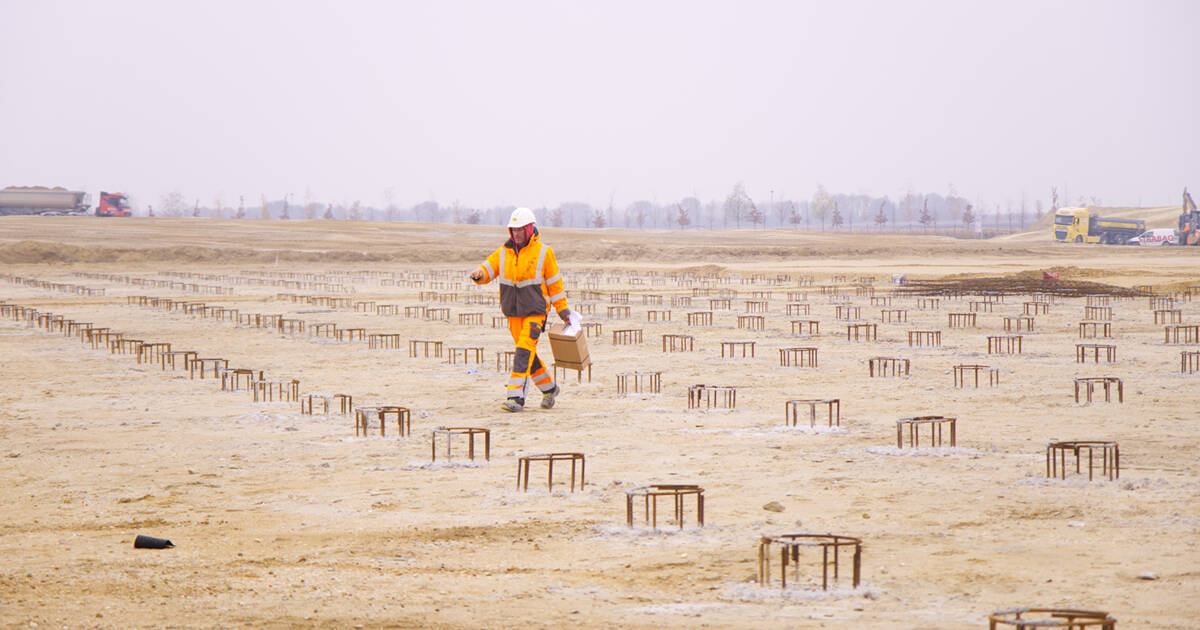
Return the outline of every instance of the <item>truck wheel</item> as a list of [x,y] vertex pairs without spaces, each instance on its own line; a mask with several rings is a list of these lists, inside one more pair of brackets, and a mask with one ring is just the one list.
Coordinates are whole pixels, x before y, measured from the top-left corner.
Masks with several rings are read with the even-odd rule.
[[1074,240],[1075,243],[1081,243],[1082,241],[1082,236],[1078,235],[1077,235]]

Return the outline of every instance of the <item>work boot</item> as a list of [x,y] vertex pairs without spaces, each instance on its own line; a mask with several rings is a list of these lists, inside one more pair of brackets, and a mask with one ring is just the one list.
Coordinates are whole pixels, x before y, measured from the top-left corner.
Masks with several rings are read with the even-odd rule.
[[549,409],[553,407],[555,403],[557,395],[561,392],[559,388],[556,384],[553,389],[543,394],[543,398],[541,402],[541,408],[545,409]]
[[502,404],[502,409],[509,412],[518,412],[523,410],[524,404],[524,399],[518,398],[507,398]]

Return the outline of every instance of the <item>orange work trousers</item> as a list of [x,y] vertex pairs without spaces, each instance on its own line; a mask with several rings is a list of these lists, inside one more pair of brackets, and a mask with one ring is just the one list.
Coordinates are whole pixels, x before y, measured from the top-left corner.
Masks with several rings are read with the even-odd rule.
[[508,317],[509,328],[516,345],[510,378],[507,383],[507,399],[517,399],[523,406],[527,381],[532,380],[541,392],[545,393],[554,390],[555,386],[552,376],[536,353],[537,342],[545,326],[546,315],[538,315],[523,317]]

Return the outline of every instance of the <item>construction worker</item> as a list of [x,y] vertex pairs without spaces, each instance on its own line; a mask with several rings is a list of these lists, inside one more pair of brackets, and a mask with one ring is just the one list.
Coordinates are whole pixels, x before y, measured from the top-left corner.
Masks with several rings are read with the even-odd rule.
[[509,328],[516,345],[511,373],[507,385],[507,394],[502,406],[505,411],[516,412],[524,408],[526,383],[531,380],[543,394],[541,408],[552,408],[559,390],[546,366],[537,355],[536,346],[541,333],[545,330],[548,309],[551,305],[564,322],[568,322],[571,314],[567,306],[566,295],[554,252],[549,246],[541,242],[533,211],[521,206],[513,211],[507,225],[510,238],[469,275],[476,284],[486,284],[495,279],[499,281],[501,311],[508,318]]

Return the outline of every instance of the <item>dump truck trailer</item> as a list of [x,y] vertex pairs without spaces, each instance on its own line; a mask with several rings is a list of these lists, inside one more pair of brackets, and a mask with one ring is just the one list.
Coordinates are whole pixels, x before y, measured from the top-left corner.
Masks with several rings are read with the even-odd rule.
[[1100,217],[1089,208],[1081,207],[1059,208],[1055,213],[1051,236],[1058,242],[1117,244],[1127,244],[1129,240],[1140,235],[1146,231],[1146,221],[1141,219],[1128,219],[1105,217]]
[[72,191],[59,187],[54,188],[38,187],[7,187],[0,190],[0,215],[10,215],[88,213],[89,206],[87,193],[82,191]]

